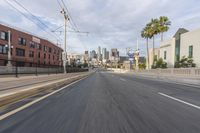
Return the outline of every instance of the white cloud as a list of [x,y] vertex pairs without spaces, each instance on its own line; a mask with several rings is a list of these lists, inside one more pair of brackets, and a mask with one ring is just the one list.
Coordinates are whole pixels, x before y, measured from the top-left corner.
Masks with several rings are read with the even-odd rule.
[[[136,43],[136,38],[139,38],[140,42],[140,49],[144,49],[142,50],[145,51],[145,41],[140,38],[140,32],[144,25],[152,18],[158,17],[162,15],[168,16],[172,22],[172,25],[169,32],[165,33],[165,37],[168,38],[172,36],[176,31],[180,27],[185,27],[189,29],[189,30],[200,27],[199,23],[200,17],[200,0],[192,0],[188,1],[184,0],[94,0],[64,0],[67,5],[71,15],[81,31],[87,31],[91,33],[88,37],[83,35],[76,35],[73,33],[68,33],[68,42],[69,50],[76,52],[82,52],[85,50],[90,49],[88,50],[96,49],[98,45],[109,48],[116,47],[121,49],[121,54],[126,47],[135,47]],[[49,26],[50,29],[54,29],[59,26],[63,24],[63,18],[60,12],[61,8],[60,10],[57,0],[36,0],[32,1],[28,0],[17,0]],[[37,26],[22,16],[2,0],[0,2],[0,11],[4,13],[0,13],[0,19],[5,22],[9,24],[13,25],[49,38],[51,40],[52,36],[49,35],[44,32]],[[159,43],[159,36],[156,38],[157,42],[157,47]],[[17,8],[24,12],[19,6]],[[59,37],[63,38],[63,35]]]

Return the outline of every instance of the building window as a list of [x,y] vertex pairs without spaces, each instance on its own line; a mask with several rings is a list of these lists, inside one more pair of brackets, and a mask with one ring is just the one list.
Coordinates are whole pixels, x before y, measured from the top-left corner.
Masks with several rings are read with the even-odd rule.
[[44,59],[46,59],[46,54],[44,52]]
[[43,49],[46,53],[47,49],[47,46],[43,46]]
[[29,57],[33,58],[34,56],[34,51],[29,51]]
[[7,47],[6,49],[5,45],[0,45],[0,54],[7,54],[8,52]]
[[20,37],[19,39],[18,37],[18,44],[22,45],[26,45],[26,39]]
[[193,46],[191,46],[193,45],[189,46],[189,58],[192,58],[193,56]]
[[52,51],[52,48],[49,48],[49,53],[53,52]]
[[6,32],[2,32],[1,30],[0,35],[0,39],[4,40],[8,40],[8,33]]
[[50,53],[49,55],[49,60],[50,58]]
[[31,48],[35,48],[35,43],[31,41],[29,44],[30,49]]
[[41,44],[37,44],[37,49],[41,50],[42,49],[42,45]]
[[25,50],[24,49],[16,48],[16,56],[25,56]]
[[38,52],[38,58],[40,58],[40,52]]
[[164,60],[168,59],[167,58],[167,51],[164,51]]
[[56,49],[54,47],[54,54],[56,54]]

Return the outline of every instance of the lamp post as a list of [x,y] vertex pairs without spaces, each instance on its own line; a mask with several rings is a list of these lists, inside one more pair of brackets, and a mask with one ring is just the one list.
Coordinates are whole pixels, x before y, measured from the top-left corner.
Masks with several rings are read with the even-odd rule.
[[139,63],[139,53],[138,40],[137,41],[137,46],[135,55],[136,65],[136,70],[139,70],[138,63],[139,65],[138,61]]

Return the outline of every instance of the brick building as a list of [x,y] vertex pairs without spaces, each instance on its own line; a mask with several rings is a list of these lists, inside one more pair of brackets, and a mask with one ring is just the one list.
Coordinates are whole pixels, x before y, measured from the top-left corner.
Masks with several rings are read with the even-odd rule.
[[[21,66],[31,66],[37,63],[37,64],[44,65],[62,65],[62,62],[61,58],[63,50],[59,47],[47,40],[16,29],[17,28],[12,28],[3,24],[0,24],[0,65],[5,65],[7,64],[8,54],[8,31],[12,32],[11,33],[11,56],[12,60],[17,62],[12,62],[13,65],[16,65],[16,63]],[[24,63],[27,62],[29,63]]]

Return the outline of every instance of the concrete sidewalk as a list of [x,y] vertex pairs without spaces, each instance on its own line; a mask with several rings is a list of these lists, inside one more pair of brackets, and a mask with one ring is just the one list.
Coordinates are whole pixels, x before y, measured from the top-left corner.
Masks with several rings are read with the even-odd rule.
[[54,77],[55,76],[68,75],[73,73],[62,74],[64,73],[60,73],[58,74],[46,74],[35,76],[37,75],[28,75],[20,76],[17,78],[13,76],[12,77],[10,76],[1,76],[0,79],[0,84],[1,82],[10,81],[16,81],[25,79],[26,80],[31,79],[35,79],[45,77],[43,78],[48,77]]
[[160,75],[152,74],[138,73],[128,72],[130,73],[125,73],[136,77],[145,78],[147,78],[151,80],[166,81],[164,82],[176,83],[180,84],[189,85],[195,86],[199,88],[200,88],[200,77],[191,77],[183,76],[179,75],[181,76],[173,75],[175,76],[169,75]]

